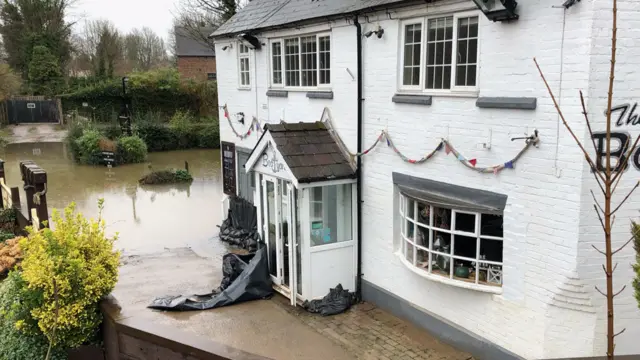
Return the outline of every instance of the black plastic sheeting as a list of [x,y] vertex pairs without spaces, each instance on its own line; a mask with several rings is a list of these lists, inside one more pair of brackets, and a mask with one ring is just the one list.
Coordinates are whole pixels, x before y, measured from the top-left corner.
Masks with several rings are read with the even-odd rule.
[[239,197],[235,196],[230,198],[229,205],[228,215],[220,227],[220,239],[225,242],[254,252],[257,248],[260,237],[257,230],[257,212],[255,206],[248,201]]
[[320,300],[305,301],[302,306],[308,311],[312,313],[319,313],[323,316],[335,315],[347,311],[356,301],[356,294],[344,289],[340,283],[334,288],[330,289],[329,293]]
[[246,255],[228,254],[223,257],[223,279],[219,288],[211,293],[202,295],[176,296],[168,296],[156,298],[147,308],[162,310],[181,311],[205,310],[217,308],[254,300],[264,299],[273,295],[272,283],[268,268],[266,247],[262,246],[254,254]]

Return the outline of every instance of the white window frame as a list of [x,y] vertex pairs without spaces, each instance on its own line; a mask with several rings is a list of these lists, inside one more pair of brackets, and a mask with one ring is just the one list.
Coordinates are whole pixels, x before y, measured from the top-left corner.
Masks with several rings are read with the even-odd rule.
[[[318,32],[320,33],[302,34],[294,36],[287,36],[279,38],[274,38],[269,41],[269,72],[270,86],[273,88],[280,88],[291,91],[305,91],[323,89],[330,89],[334,74],[332,67],[334,62],[333,57],[333,39],[330,32]],[[316,71],[317,81],[317,86],[290,86],[286,85],[286,67],[285,40],[298,38],[298,47],[299,67],[298,71],[300,84],[302,81],[302,42],[301,38],[309,37],[314,35],[316,39],[316,59],[317,67]],[[329,37],[330,51],[329,49],[330,65],[329,70],[330,78],[330,82],[325,84],[320,84],[320,38]],[[273,43],[280,43],[281,55],[280,55],[282,79],[281,85],[274,82],[273,49]]]
[[[478,11],[465,11],[445,14],[441,14],[417,18],[407,19],[399,22],[400,27],[399,60],[397,72],[398,76],[398,88],[400,92],[406,92],[437,95],[457,94],[464,95],[476,95],[479,91],[479,84],[481,44],[482,13]],[[427,89],[425,84],[427,56],[427,29],[428,21],[430,20],[447,17],[453,17],[452,51],[451,74],[451,84],[450,89]],[[476,79],[475,86],[456,86],[455,83],[457,67],[457,60],[458,23],[460,18],[473,17],[478,16],[478,38],[476,72]],[[420,75],[419,85],[404,85],[404,61],[405,56],[404,49],[406,32],[405,27],[414,24],[421,24],[422,27]]]
[[[251,49],[247,46],[240,42],[238,42],[236,47],[237,49],[237,55],[238,61],[237,59],[238,73],[238,89],[251,89],[252,84],[251,71],[251,67],[252,63],[250,53],[251,55]],[[243,74],[241,62],[242,62],[242,59],[247,59],[248,68],[247,73],[248,71],[248,84],[243,84],[242,74]],[[248,51],[245,53],[241,52],[241,47],[245,47]]]
[[[498,237],[481,234],[481,217],[483,213],[446,208],[452,212],[448,230],[431,225],[434,221],[434,207],[445,208],[399,193],[399,207],[398,212],[400,216],[400,235],[401,243],[398,255],[402,260],[404,264],[416,273],[426,278],[455,286],[495,293],[501,293],[504,282],[504,246],[503,247],[503,262],[480,259],[480,253],[482,240],[491,241],[502,241],[504,245],[504,236]],[[502,283],[490,285],[486,282],[482,284],[479,279],[481,273],[476,270],[474,283],[454,278],[455,260],[462,260],[485,265],[500,266],[502,273]],[[475,258],[471,258],[455,255],[455,235],[476,238],[476,251]],[[451,238],[450,244],[451,248],[450,253],[446,254],[433,249],[434,231],[450,234]],[[475,214],[475,229],[473,233],[455,229],[456,214]],[[435,255],[443,255],[450,259],[449,277],[433,273],[433,261]],[[418,203],[430,206],[429,224],[424,224],[418,220]],[[417,244],[416,237],[420,226],[429,231],[427,247]],[[418,266],[417,255],[418,250],[428,253],[427,268]],[[413,219],[405,214],[409,201],[413,201]],[[407,243],[413,247],[412,260],[407,259]],[[406,227],[408,221],[413,227],[413,236],[409,238]],[[490,272],[486,269],[488,278]]]

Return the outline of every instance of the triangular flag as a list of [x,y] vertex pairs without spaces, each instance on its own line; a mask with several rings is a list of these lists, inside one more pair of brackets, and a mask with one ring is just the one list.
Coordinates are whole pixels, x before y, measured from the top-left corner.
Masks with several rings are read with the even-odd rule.
[[224,114],[225,118],[229,119],[229,114],[227,104],[225,104],[223,108],[224,108]]
[[387,146],[391,146],[391,145],[390,141],[388,137],[386,137]]
[[510,169],[514,169],[514,166],[513,161],[509,161],[504,164],[504,167]]
[[460,153],[458,156],[458,160],[463,161],[465,161],[465,159]]
[[448,155],[451,151],[451,150],[448,144],[445,144],[445,153]]
[[495,166],[493,169],[494,176],[495,175],[497,175],[499,171],[499,166]]
[[469,160],[469,163],[473,166],[475,167],[477,162],[477,161],[476,159],[473,159]]
[[251,134],[251,129],[249,129],[248,133],[247,131],[247,136],[250,136]]
[[436,149],[436,151],[441,151],[443,147],[443,143],[441,141]]
[[409,163],[415,164],[416,162],[416,160],[408,160]]

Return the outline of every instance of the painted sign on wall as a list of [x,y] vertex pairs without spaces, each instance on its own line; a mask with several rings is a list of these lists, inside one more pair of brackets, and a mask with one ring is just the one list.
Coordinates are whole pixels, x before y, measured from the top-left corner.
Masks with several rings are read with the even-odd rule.
[[[611,131],[611,149],[612,167],[617,165],[620,158],[620,163],[624,162],[626,154],[635,141],[635,137],[632,137],[627,131]],[[638,102],[632,104],[628,103],[615,106],[611,109],[613,123],[616,127],[640,125],[640,117],[638,113]],[[596,147],[596,166],[598,171],[605,171],[606,153],[606,132],[594,132],[593,137]],[[630,163],[638,170],[640,170],[640,147],[630,154],[631,158],[624,171]],[[618,165],[613,171],[620,171],[622,166]],[[606,110],[604,115],[606,116]]]
[[231,195],[236,195],[236,157],[235,144],[228,142],[221,142],[221,149],[223,177],[223,190],[224,194]]
[[265,151],[262,157],[262,165],[263,167],[271,169],[274,174],[284,171],[284,164],[278,160],[275,151],[271,150],[271,155],[269,151]]

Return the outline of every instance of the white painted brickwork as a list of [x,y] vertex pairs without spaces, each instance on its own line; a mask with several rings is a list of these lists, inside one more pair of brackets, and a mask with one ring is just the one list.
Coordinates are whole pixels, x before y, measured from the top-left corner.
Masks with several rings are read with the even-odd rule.
[[[473,9],[472,1],[449,1],[393,12],[391,21],[386,13],[371,15],[363,30],[385,29],[384,38],[364,38],[365,146],[372,144],[382,129],[386,129],[400,150],[415,160],[430,151],[445,137],[463,154],[477,159],[479,166],[499,164],[512,158],[523,146],[523,142],[508,139],[540,130],[541,145],[528,151],[512,170],[505,170],[498,175],[475,173],[442,152],[424,165],[405,164],[387,146],[381,146],[363,159],[363,276],[366,280],[528,359],[604,355],[605,304],[593,285],[604,287],[601,255],[591,248],[591,244],[601,245],[603,237],[592,207],[590,189],[598,189],[580,151],[560,121],[532,60],[536,56],[577,135],[588,142],[577,90],[583,90],[591,119],[603,130],[610,43],[610,0],[585,0],[566,11],[554,7],[563,1],[549,0],[520,1],[520,20],[509,24],[493,23],[481,15],[479,96],[538,97],[537,110],[478,109],[475,97],[434,96],[431,106],[392,103],[391,99],[397,92],[399,17]],[[392,182],[393,171],[508,195],[504,218],[504,283],[502,295],[494,295],[432,282],[407,269],[396,255],[399,245],[397,198]],[[357,122],[356,82],[349,73],[357,75],[355,27],[343,20],[314,27],[259,34],[259,38],[324,31],[331,28],[333,100],[308,99],[305,92],[290,91],[288,98],[266,97],[269,86],[268,48],[251,54],[252,90],[238,90],[236,45],[224,52],[221,48],[229,43],[219,39],[216,48],[220,105],[227,103],[231,113],[245,112],[248,122],[253,114],[272,123],[318,120],[324,106],[331,108],[335,126],[349,150],[355,151]],[[620,12],[618,65],[615,104],[640,102],[640,0],[619,0]],[[640,353],[640,312],[629,288],[616,300],[617,329],[628,328],[617,340],[617,354]],[[637,218],[640,192],[617,214],[615,242],[619,245],[629,238],[629,218]],[[617,256],[616,288],[631,284],[633,253],[631,246]],[[255,132],[243,142],[236,138],[221,115],[221,138],[251,149],[259,137]],[[622,195],[638,180],[639,170],[632,168],[618,191]],[[480,144],[488,141],[491,133],[492,149],[484,150]],[[622,129],[636,135],[639,129],[629,125]],[[236,130],[243,127],[235,121]]]

